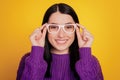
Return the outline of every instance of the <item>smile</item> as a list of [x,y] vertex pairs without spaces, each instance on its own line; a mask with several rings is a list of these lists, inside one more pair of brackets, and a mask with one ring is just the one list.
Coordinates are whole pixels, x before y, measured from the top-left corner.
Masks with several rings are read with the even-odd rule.
[[67,41],[67,39],[62,40],[60,39],[56,39],[55,41],[59,44],[65,44]]

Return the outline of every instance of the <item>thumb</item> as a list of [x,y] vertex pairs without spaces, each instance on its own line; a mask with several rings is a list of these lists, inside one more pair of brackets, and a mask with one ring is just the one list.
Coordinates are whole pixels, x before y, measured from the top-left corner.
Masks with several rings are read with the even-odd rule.
[[77,26],[76,28],[76,34],[79,42],[80,41],[82,40],[82,33],[81,35],[80,30]]
[[45,39],[47,31],[47,30],[46,26],[43,30],[42,38]]

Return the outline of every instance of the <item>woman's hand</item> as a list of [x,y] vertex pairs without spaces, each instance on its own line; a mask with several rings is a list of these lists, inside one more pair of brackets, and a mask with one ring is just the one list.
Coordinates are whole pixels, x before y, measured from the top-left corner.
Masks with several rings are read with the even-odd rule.
[[30,40],[32,44],[32,46],[39,46],[44,47],[45,43],[45,39],[46,33],[47,31],[45,26],[47,25],[46,24],[42,25],[39,29],[38,27],[32,34],[31,33]]
[[[76,27],[76,33],[77,35],[79,48],[84,47],[91,47],[92,43],[94,38],[93,37],[90,33],[90,32],[86,30],[86,29],[83,25],[79,24],[77,24],[78,27]],[[78,28],[79,26],[82,30],[82,31],[81,33],[79,28]]]

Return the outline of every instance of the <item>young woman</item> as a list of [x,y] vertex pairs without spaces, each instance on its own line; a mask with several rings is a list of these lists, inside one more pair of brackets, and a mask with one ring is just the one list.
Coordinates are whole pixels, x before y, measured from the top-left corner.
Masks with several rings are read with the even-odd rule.
[[[100,65],[97,59],[91,53],[91,46],[93,41],[93,37],[86,29],[83,25],[79,24],[79,21],[77,16],[74,10],[69,5],[62,3],[58,3],[60,4],[55,4],[50,7],[46,12],[44,16],[42,26],[39,28],[38,28],[31,34],[30,39],[32,44],[32,48],[30,53],[26,54],[21,60],[18,70],[17,75],[17,80],[103,80],[103,77]],[[82,32],[80,32],[80,29],[82,29]]]

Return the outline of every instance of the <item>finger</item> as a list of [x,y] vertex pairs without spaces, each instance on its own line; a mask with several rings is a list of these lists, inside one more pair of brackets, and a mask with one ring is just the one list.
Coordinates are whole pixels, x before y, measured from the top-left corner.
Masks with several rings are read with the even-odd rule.
[[[83,32],[83,36],[86,35],[90,35],[88,36],[93,37],[91,33],[86,29],[84,29]],[[85,37],[83,38],[86,40],[87,40]]]
[[45,31],[43,31],[46,26],[47,23],[43,24],[39,29],[39,35],[38,33],[39,36],[44,34],[42,33]]
[[39,28],[38,28],[34,30],[30,36],[34,35],[39,32]]
[[85,32],[83,32],[83,40],[87,41],[89,37],[87,37],[91,35],[90,34]]
[[40,29],[38,28],[34,30],[32,34],[40,31]]
[[87,40],[84,36],[85,33],[83,32],[86,31],[85,27],[77,23],[76,22],[77,26],[80,26],[78,27],[82,29],[81,36],[83,40]]
[[85,35],[90,35],[88,36],[92,37],[94,36],[90,33],[86,32]]
[[37,38],[41,37],[41,33],[40,28],[36,28],[38,29],[35,29],[33,33],[30,35],[30,39],[39,39]]
[[41,32],[47,24],[46,22],[45,24],[43,24],[40,28]]
[[30,35],[30,39],[33,40],[33,39],[37,39],[37,33],[34,33]]
[[47,30],[46,26],[43,30],[42,38],[44,38],[45,39],[47,31]]
[[82,34],[83,40],[86,40],[84,41],[88,40],[86,36],[84,35],[88,35],[92,37],[92,35],[90,33],[83,25],[79,24],[78,24],[82,30]]
[[81,35],[83,40],[86,41],[87,41],[87,39],[85,35],[86,31],[85,28],[81,28],[82,30],[82,31]]
[[80,28],[80,27],[79,23],[76,23],[77,27]]
[[92,35],[88,33],[87,32],[84,36],[84,40],[91,41],[94,39]]
[[82,25],[77,23],[76,22],[77,26],[78,26],[83,30],[87,29]]
[[83,46],[87,47],[91,47],[93,40],[93,38],[89,37],[91,36],[86,35],[87,40],[85,41],[85,45]]
[[80,24],[76,23],[77,27],[79,28],[79,32],[81,36],[81,40],[83,37],[83,31],[80,30]]
[[93,37],[93,36],[89,31],[85,30],[84,33],[85,35],[89,35],[89,36]]
[[77,26],[76,29],[76,34],[79,42],[82,38],[82,34],[81,36],[80,30]]

